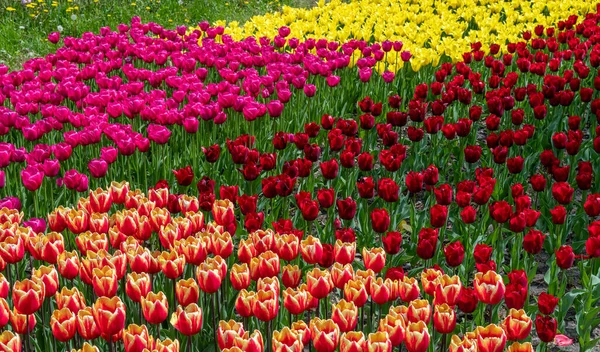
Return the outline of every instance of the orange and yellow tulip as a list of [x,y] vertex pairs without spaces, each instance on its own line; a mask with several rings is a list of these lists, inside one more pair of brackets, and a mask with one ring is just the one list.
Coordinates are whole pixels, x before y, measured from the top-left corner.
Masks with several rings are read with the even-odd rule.
[[492,270],[488,270],[485,274],[480,272],[476,274],[473,282],[476,296],[482,303],[493,305],[499,303],[503,299],[505,291],[505,286],[501,275]]
[[332,314],[331,319],[338,325],[340,332],[348,332],[352,330],[356,327],[358,320],[358,309],[355,304],[351,301],[347,301],[343,299],[337,304],[333,305],[332,310]]
[[45,297],[45,288],[43,282],[39,281],[34,281],[27,279],[20,281],[16,281],[13,286],[12,297],[14,307],[22,314],[29,315],[35,313],[41,306]]
[[502,326],[507,335],[507,339],[511,341],[523,340],[530,334],[532,327],[532,321],[530,317],[526,314],[524,310],[518,310],[511,308],[508,315],[503,322]]
[[334,287],[331,275],[328,270],[322,270],[318,268],[315,268],[306,274],[307,285],[308,291],[314,298],[321,299],[327,297]]
[[401,315],[397,315],[387,314],[384,318],[380,320],[379,327],[379,331],[383,331],[387,332],[388,336],[393,347],[399,346],[404,340],[405,336],[406,323],[404,319]]
[[283,293],[283,304],[284,308],[294,315],[298,315],[304,312],[308,307],[308,292],[298,289],[287,288]]
[[434,306],[434,313],[433,320],[435,329],[440,333],[444,334],[448,334],[454,331],[454,329],[456,326],[456,314],[453,308],[448,305],[449,304],[444,303],[444,304]]
[[232,266],[229,276],[233,288],[238,291],[244,289],[248,288],[250,284],[250,269],[246,263],[238,264],[237,263]]
[[272,352],[302,352],[304,347],[300,338],[297,333],[293,332],[290,328],[286,326],[280,331],[275,330],[273,333],[271,343],[272,341]]
[[0,334],[0,351],[5,352],[20,352],[22,349],[22,343],[18,334],[16,334],[10,331],[5,331]]
[[127,328],[123,330],[122,339],[124,347],[125,352],[135,352],[142,351],[145,349],[151,349],[152,342],[152,338],[148,331],[147,327],[143,325],[130,324]]
[[111,298],[103,297],[98,298],[92,307],[92,313],[97,326],[103,337],[107,338],[120,333],[123,329],[125,324],[126,308],[124,304],[119,297],[116,296]]
[[383,248],[379,247],[371,248],[373,249],[368,249],[364,246],[362,253],[364,263],[367,270],[373,270],[373,272],[378,273],[384,268],[386,260],[386,254]]
[[505,331],[501,327],[494,324],[489,325],[485,327],[478,326],[476,330],[477,336],[477,352],[499,352],[503,351],[506,344],[507,339]]
[[144,297],[151,291],[152,287],[152,283],[150,277],[147,273],[138,273],[134,272],[130,274],[127,274],[127,278],[125,286],[125,290],[128,297],[134,302],[139,303],[143,297]]
[[200,289],[196,282],[193,278],[190,278],[186,280],[180,280],[176,283],[175,294],[178,303],[184,307],[192,303],[197,303],[199,298]]
[[84,339],[89,341],[99,337],[101,333],[95,321],[91,307],[86,307],[79,310],[77,314],[77,331],[80,336]]
[[339,328],[332,319],[322,320],[318,318],[314,318],[310,323],[311,336],[314,348],[319,352],[333,352],[337,348],[339,341],[340,336],[340,332]]
[[151,324],[158,324],[163,322],[167,318],[168,314],[168,303],[166,295],[161,291],[157,292],[159,293],[150,292],[144,297],[142,297],[140,302],[143,315],[146,321],[147,321]]
[[50,326],[54,337],[61,342],[65,342],[70,340],[74,337],[76,330],[76,322],[77,316],[71,311],[67,308],[64,308],[59,310],[55,310],[52,314],[50,322]]
[[203,317],[202,310],[196,303],[192,303],[184,308],[182,306],[178,306],[176,311],[172,313],[170,320],[171,325],[177,330],[181,333],[186,336],[191,336],[199,333],[202,328]]
[[423,321],[427,324],[429,323],[431,316],[431,306],[427,300],[414,300],[409,303],[407,314],[408,322],[415,323],[419,321]]
[[430,341],[430,336],[426,324],[422,321],[414,323],[409,323],[406,329],[405,344],[408,352],[422,352],[426,351],[429,345]]
[[359,278],[353,279],[348,281],[344,287],[344,297],[347,301],[351,301],[359,308],[363,306],[367,301],[368,297],[368,293],[367,293],[365,281]]
[[379,331],[380,332],[370,333],[368,336],[366,343],[368,352],[392,352],[392,345],[387,332]]
[[225,321],[221,320],[218,325],[217,332],[217,339],[218,345],[220,350],[233,347],[235,342],[236,338],[243,336],[245,332],[242,324],[237,322],[233,320]]
[[364,333],[361,331],[352,331],[343,333],[340,339],[340,352],[367,352],[367,343],[365,339]]

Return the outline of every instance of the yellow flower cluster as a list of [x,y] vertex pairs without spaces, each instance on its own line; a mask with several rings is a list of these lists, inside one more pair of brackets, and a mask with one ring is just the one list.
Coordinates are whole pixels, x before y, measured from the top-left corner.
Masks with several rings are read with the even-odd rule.
[[[472,42],[481,42],[486,47],[493,43],[503,44],[518,40],[519,34],[526,30],[531,30],[540,24],[545,26],[552,25],[572,14],[583,15],[595,11],[597,1],[584,0],[508,1],[485,0],[332,0],[327,2],[320,0],[316,7],[308,9],[283,7],[281,12],[254,17],[242,25],[237,22],[226,23],[222,21],[216,25],[226,25],[226,32],[236,39],[241,39],[248,36],[266,36],[273,37],[281,26],[291,27],[291,36],[299,38],[322,38],[343,42],[352,39],[362,39],[370,42],[393,41],[398,40],[404,42],[404,50],[409,50],[413,55],[411,66],[416,70],[425,65],[430,64],[436,65],[444,54],[456,61],[462,58],[462,53],[469,50]],[[397,61],[395,55],[387,55],[387,69],[398,69],[392,65]]]

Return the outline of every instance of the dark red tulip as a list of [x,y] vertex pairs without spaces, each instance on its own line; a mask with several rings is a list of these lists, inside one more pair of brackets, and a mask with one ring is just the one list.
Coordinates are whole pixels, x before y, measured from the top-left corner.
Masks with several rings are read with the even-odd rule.
[[382,208],[383,209],[375,209],[370,213],[371,223],[372,227],[375,232],[382,233],[386,232],[389,227],[390,223],[390,218],[389,214],[386,209]]

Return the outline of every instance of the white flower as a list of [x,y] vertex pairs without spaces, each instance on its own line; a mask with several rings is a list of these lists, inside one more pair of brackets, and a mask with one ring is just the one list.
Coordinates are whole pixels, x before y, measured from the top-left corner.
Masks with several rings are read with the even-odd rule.
[[65,29],[60,25],[58,25],[57,28],[58,32],[61,32]]
[[77,20],[77,15],[76,14],[72,14],[71,17],[71,18],[73,21]]

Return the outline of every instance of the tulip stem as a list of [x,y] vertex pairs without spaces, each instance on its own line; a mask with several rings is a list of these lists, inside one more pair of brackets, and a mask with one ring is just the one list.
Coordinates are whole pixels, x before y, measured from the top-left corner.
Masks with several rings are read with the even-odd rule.
[[192,335],[188,335],[187,338],[187,352],[191,352],[192,350],[192,345],[191,343]]
[[442,342],[440,352],[443,352],[447,350],[446,346],[447,342],[447,334],[442,334]]
[[267,323],[267,333],[266,340],[267,346],[266,351],[269,352],[271,351],[271,340],[272,336],[271,331],[271,326],[272,320],[269,320]]
[[28,351],[30,350],[29,345],[30,341],[29,334],[29,315],[26,315],[26,332],[25,330],[26,342],[25,347],[26,351]]
[[217,319],[216,321],[217,315],[217,293],[212,293],[213,299],[213,312],[212,316],[213,320],[214,342],[215,351],[219,351],[217,336]]

